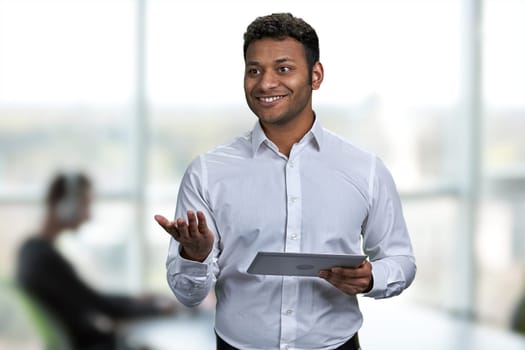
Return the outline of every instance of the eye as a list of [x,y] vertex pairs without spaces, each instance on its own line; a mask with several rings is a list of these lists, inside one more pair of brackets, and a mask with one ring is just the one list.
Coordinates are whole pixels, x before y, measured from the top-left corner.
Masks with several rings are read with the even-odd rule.
[[252,68],[247,68],[246,70],[246,74],[249,75],[258,75],[260,72],[260,70],[254,67],[250,67]]
[[280,73],[284,73],[288,72],[292,70],[292,68],[288,66],[282,66],[278,68],[278,70]]

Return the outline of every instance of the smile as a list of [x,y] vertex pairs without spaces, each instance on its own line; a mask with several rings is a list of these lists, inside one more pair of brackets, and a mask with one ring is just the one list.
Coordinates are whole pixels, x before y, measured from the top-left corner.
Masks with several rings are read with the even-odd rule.
[[284,98],[284,95],[282,95],[280,96],[261,97],[256,98],[262,102],[267,103],[271,103],[281,99]]

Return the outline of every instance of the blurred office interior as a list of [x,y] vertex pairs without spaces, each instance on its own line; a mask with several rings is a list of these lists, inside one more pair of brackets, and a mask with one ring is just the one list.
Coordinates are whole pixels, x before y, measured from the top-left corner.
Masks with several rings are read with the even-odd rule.
[[[72,260],[83,277],[102,290],[135,293],[150,291],[171,294],[165,280],[165,261],[169,237],[154,223],[153,214],[174,215],[179,179],[194,156],[251,129],[256,120],[244,103],[242,37],[248,23],[258,16],[276,12],[290,12],[308,21],[318,32],[325,79],[322,88],[314,93],[314,108],[324,126],[377,153],[392,171],[402,198],[419,269],[414,284],[399,298],[383,301],[363,300],[366,334],[373,334],[374,320],[385,320],[381,312],[401,303],[415,313],[399,317],[423,328],[427,311],[458,323],[479,326],[520,341],[519,333],[511,328],[511,320],[525,292],[525,0],[420,0],[282,1],[45,0],[0,0],[0,279],[12,280],[18,246],[36,228],[42,213],[42,199],[48,179],[59,169],[82,169],[90,175],[97,187],[93,219],[76,233],[60,239],[59,249]],[[202,325],[211,326],[212,311],[196,319],[184,314],[168,326],[174,331],[162,333],[164,337],[197,334]],[[388,316],[390,333],[396,330],[396,308]],[[467,349],[451,342],[447,349]]]

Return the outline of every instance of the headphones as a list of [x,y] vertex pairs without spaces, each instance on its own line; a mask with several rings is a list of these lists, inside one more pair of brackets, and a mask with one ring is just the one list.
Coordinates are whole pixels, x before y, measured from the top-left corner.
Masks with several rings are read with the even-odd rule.
[[64,174],[64,181],[65,189],[63,198],[58,201],[56,207],[56,214],[60,221],[66,224],[69,224],[74,222],[79,218],[80,214],[80,204],[79,206],[81,188],[80,183],[80,178],[78,174]]

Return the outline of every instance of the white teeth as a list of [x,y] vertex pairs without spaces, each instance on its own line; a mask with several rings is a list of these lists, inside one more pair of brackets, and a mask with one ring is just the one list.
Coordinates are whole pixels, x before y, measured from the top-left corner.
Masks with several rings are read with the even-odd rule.
[[282,96],[273,96],[271,97],[261,97],[260,100],[267,103],[270,103],[282,98]]

